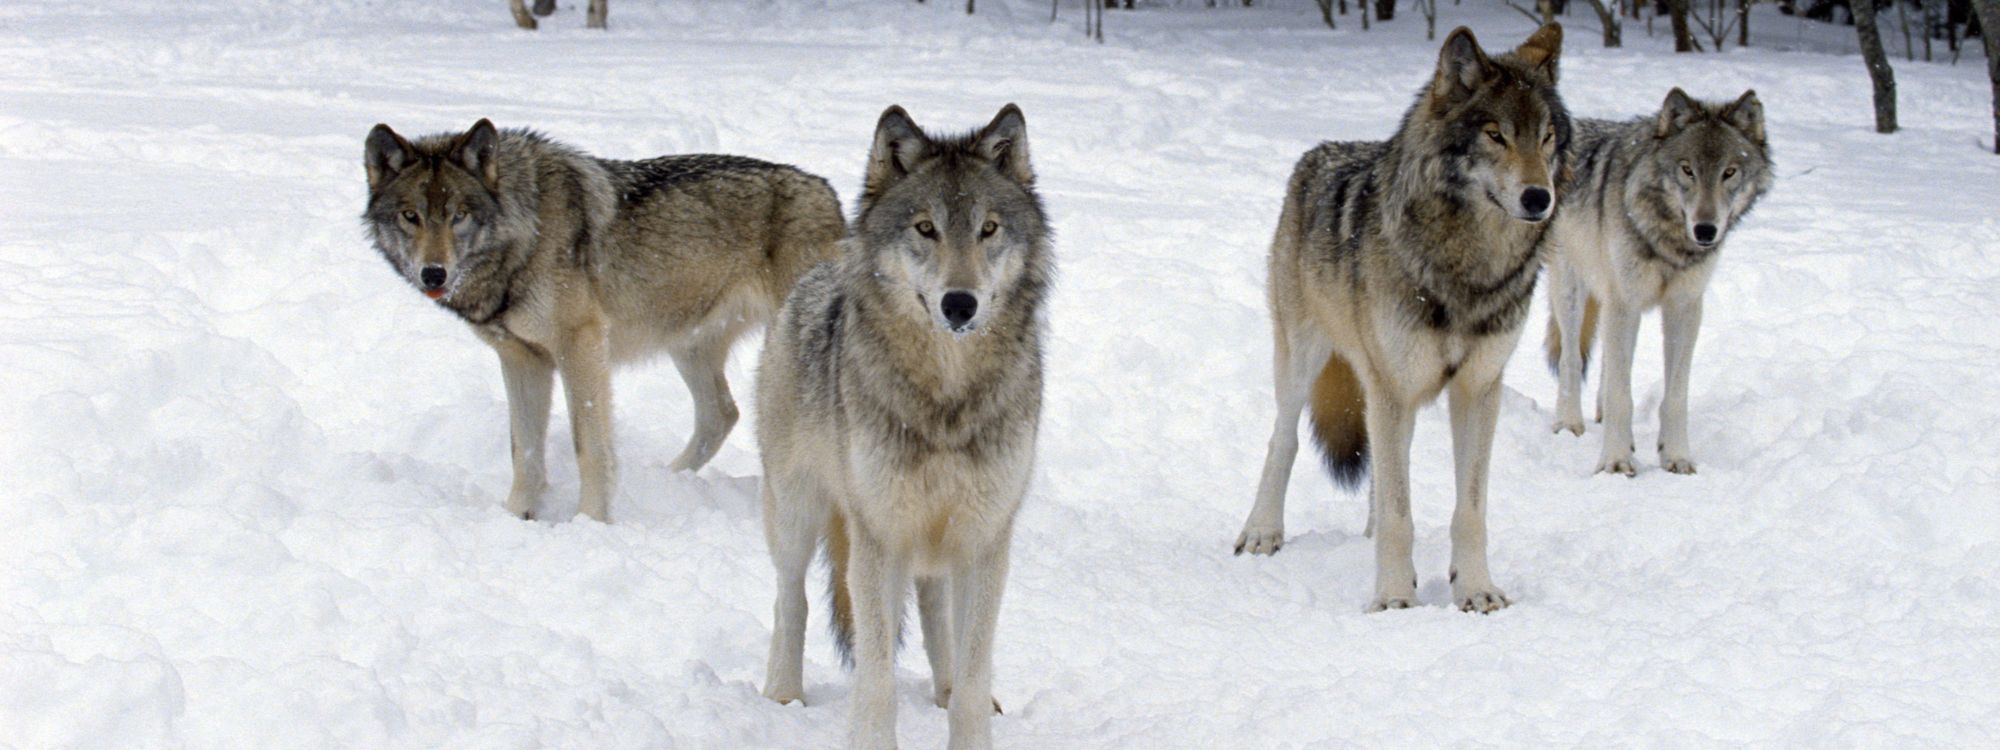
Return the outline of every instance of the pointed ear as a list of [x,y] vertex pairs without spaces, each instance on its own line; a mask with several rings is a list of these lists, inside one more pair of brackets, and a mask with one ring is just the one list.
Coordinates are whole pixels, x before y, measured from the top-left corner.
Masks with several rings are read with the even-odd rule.
[[367,171],[368,182],[371,189],[379,189],[403,170],[416,161],[416,152],[412,145],[385,124],[377,124],[369,133],[365,141],[364,163]]
[[1433,85],[1433,95],[1441,101],[1453,101],[1474,90],[1487,75],[1490,64],[1489,58],[1480,47],[1470,29],[1466,27],[1459,27],[1449,34],[1441,49]]
[[1516,50],[1516,54],[1532,68],[1545,73],[1551,83],[1557,82],[1557,64],[1560,54],[1563,34],[1560,24],[1551,23],[1541,27],[1533,34]]
[[1763,145],[1766,141],[1763,110],[1754,90],[1747,90],[1744,94],[1720,112],[1722,118],[1743,132],[1756,142]]
[[864,180],[864,191],[872,195],[879,195],[910,172],[918,161],[930,148],[930,140],[900,105],[891,105],[879,118]]
[[1691,98],[1681,89],[1676,87],[1668,95],[1657,117],[1656,130],[1656,137],[1661,138],[1669,137],[1690,123],[1706,114],[1702,105]]
[[981,129],[975,141],[975,149],[992,162],[1004,175],[1025,186],[1032,186],[1035,179],[1030,162],[1024,115],[1015,104],[1009,103],[1002,108],[991,122]]
[[454,156],[459,163],[479,177],[489,190],[498,188],[498,171],[495,156],[497,147],[498,135],[496,128],[488,119],[482,118],[465,133],[460,136],[454,150]]

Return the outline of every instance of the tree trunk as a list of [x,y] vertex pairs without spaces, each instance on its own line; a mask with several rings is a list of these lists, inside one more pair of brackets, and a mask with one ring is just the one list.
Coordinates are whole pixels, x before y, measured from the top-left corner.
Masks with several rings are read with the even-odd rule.
[[1377,0],[1376,5],[1376,19],[1385,21],[1393,20],[1395,12],[1395,0]]
[[1873,0],[1855,0],[1852,5],[1861,52],[1872,82],[1876,132],[1887,134],[1897,131],[1895,82],[1893,72],[1881,41],[1877,20],[1877,10]]
[[1555,23],[1555,12],[1553,0],[1539,0],[1537,4],[1541,22],[1544,25]]
[[1675,49],[1676,53],[1696,51],[1697,47],[1688,24],[1689,0],[1666,0],[1669,11],[1675,43]]
[[1995,153],[2000,153],[2000,0],[1973,0],[1973,5],[1981,26],[1981,35],[1986,53],[1989,76],[1992,88],[1995,141]]
[[1739,47],[1749,47],[1749,32],[1748,28],[1749,8],[1752,0],[1737,0],[1737,14],[1739,38]]
[[1337,29],[1333,12],[1333,4],[1334,0],[1314,0],[1322,13],[1323,20],[1329,29]]
[[1599,20],[1603,31],[1603,46],[1607,48],[1622,47],[1621,18],[1621,10],[1606,5],[1604,0],[1588,0]]

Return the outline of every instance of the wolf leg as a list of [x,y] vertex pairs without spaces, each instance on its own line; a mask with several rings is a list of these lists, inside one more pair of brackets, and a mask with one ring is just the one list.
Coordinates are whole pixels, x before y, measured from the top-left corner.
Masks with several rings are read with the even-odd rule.
[[1588,292],[1580,287],[1574,270],[1567,261],[1559,260],[1553,264],[1550,282],[1551,313],[1557,323],[1560,346],[1560,356],[1558,364],[1559,386],[1555,432],[1567,431],[1580,436],[1585,432],[1580,403],[1583,380],[1584,347],[1591,343],[1582,340],[1581,331]]
[[609,372],[608,342],[602,324],[583,324],[568,333],[563,350],[557,357],[557,366],[563,379],[579,470],[581,489],[578,513],[601,522],[609,522],[608,504],[615,487],[615,459],[611,422],[612,399]]
[[992,661],[997,618],[1009,565],[1009,534],[1003,532],[986,552],[956,565],[951,586],[954,602],[956,672],[948,710],[949,739],[947,750],[991,750],[991,718],[997,707],[992,695]]
[[1603,301],[1603,371],[1599,394],[1600,410],[1604,424],[1604,440],[1597,472],[1621,474],[1629,477],[1637,475],[1633,461],[1632,402],[1632,368],[1640,316],[1636,311],[1619,302],[1615,295]]
[[518,27],[525,30],[536,30],[537,22],[529,13],[524,4],[524,0],[509,0],[511,12]]
[[1452,382],[1449,400],[1457,484],[1457,502],[1452,522],[1452,561],[1449,575],[1455,604],[1463,611],[1489,613],[1508,606],[1511,602],[1490,580],[1487,550],[1486,499],[1492,445],[1500,404],[1501,383],[1500,372],[1496,371],[1475,379],[1462,376]]
[[1695,295],[1687,299],[1669,299],[1663,307],[1663,325],[1665,356],[1665,395],[1661,407],[1660,460],[1667,471],[1680,474],[1694,474],[1696,470],[1691,454],[1687,432],[1689,383],[1693,353],[1702,317],[1702,296]]
[[949,607],[949,582],[941,577],[925,577],[917,579],[916,586],[919,617],[927,656],[932,671],[935,703],[941,708],[947,708],[952,688],[952,624]]
[[587,27],[594,29],[607,29],[608,0],[589,0],[587,14]]
[[1415,603],[1416,577],[1412,560],[1413,526],[1410,509],[1408,465],[1414,419],[1413,410],[1401,402],[1401,394],[1376,382],[1367,387],[1366,422],[1371,441],[1372,513],[1375,523],[1377,573],[1375,594],[1367,611],[1408,608]]
[[797,482],[784,480],[775,472],[767,470],[762,495],[767,543],[777,577],[777,587],[772,638],[767,663],[767,676],[763,695],[778,703],[803,702],[802,667],[804,636],[809,606],[805,587],[808,570],[826,522],[827,507],[817,496],[807,497]]
[[545,356],[517,340],[507,339],[496,344],[508,397],[513,480],[505,507],[508,513],[525,519],[532,518],[546,489],[545,460],[546,433],[550,414],[554,366]]
[[694,433],[682,452],[669,466],[671,471],[692,471],[704,465],[714,456],[739,419],[739,411],[733,399],[724,371],[732,336],[714,335],[671,350],[671,357],[689,389],[695,409],[696,423]]
[[1286,491],[1298,448],[1298,424],[1314,378],[1331,354],[1330,344],[1305,335],[1290,335],[1280,326],[1275,338],[1274,367],[1274,392],[1277,409],[1267,449],[1267,455],[1254,505],[1236,542],[1235,553],[1274,554],[1282,547],[1284,535],[1284,508]]
[[854,679],[849,746],[855,750],[894,750],[896,715],[894,674],[896,643],[900,627],[903,598],[908,586],[905,562],[893,558],[883,544],[873,538],[865,525],[856,518],[851,525],[851,557],[848,586],[853,600],[854,624]]

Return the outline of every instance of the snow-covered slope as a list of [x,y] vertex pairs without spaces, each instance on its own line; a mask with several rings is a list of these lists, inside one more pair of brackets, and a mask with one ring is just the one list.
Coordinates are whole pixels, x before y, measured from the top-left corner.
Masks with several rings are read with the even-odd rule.
[[[851,199],[876,114],[900,102],[927,126],[972,127],[1009,100],[1024,106],[1061,256],[1041,463],[1018,532],[997,657],[1001,747],[1152,748],[1392,746],[1979,746],[2000,719],[2000,377],[1993,296],[2000,286],[2000,158],[1979,150],[1991,124],[1980,62],[1901,66],[1903,134],[1871,134],[1865,77],[1855,57],[1759,49],[1678,58],[1634,28],[1626,50],[1596,49],[1587,17],[1575,17],[1562,89],[1576,114],[1620,117],[1654,110],[1670,85],[1712,98],[1759,90],[1780,166],[1776,190],[1731,240],[1711,295],[1691,390],[1697,477],[1665,475],[1650,449],[1660,391],[1658,325],[1649,320],[1638,366],[1640,478],[1590,477],[1598,436],[1550,435],[1554,384],[1528,345],[1511,367],[1492,476],[1494,572],[1517,605],[1489,618],[1448,608],[1449,443],[1441,411],[1423,414],[1414,453],[1420,609],[1363,616],[1373,566],[1362,499],[1335,491],[1308,459],[1294,473],[1288,544],[1275,559],[1229,555],[1255,486],[1271,410],[1262,260],[1287,171],[1316,140],[1386,136],[1434,60],[1419,17],[1330,34],[1303,1],[1254,10],[1113,13],[1110,45],[1084,42],[1073,2],[1053,27],[1041,1],[981,2],[981,16],[887,0],[613,2],[610,34],[587,32],[569,4],[534,35],[513,30],[499,0],[111,1],[0,5],[0,745],[28,748],[780,748],[836,746],[844,730],[848,684],[814,615],[804,708],[760,698],[772,585],[755,504],[758,468],[749,420],[698,476],[667,473],[693,415],[671,366],[636,368],[619,376],[617,524],[516,522],[500,511],[509,476],[502,388],[493,354],[390,274],[361,237],[361,136],[379,120],[408,133],[462,128],[481,117],[533,127],[605,156],[721,150],[792,162],[828,177]],[[941,746],[945,725],[912,642],[904,658],[902,740],[911,747]],[[1489,0],[1442,6],[1441,27],[1471,22],[1490,46],[1523,39],[1529,22]],[[554,519],[575,507],[575,473],[560,405],[551,433]],[[754,341],[730,369],[749,410]]]

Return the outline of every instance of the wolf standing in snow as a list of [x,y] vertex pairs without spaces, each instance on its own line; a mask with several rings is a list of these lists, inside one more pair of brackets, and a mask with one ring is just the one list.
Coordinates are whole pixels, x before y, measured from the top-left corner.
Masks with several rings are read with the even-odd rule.
[[1640,315],[1657,306],[1663,309],[1665,384],[1658,449],[1663,467],[1672,473],[1695,473],[1687,435],[1688,380],[1705,290],[1728,230],[1749,211],[1773,182],[1761,104],[1752,90],[1730,103],[1699,103],[1676,87],[1656,115],[1627,122],[1583,119],[1577,123],[1577,184],[1548,235],[1555,248],[1551,262],[1551,316],[1544,348],[1561,381],[1555,430],[1584,434],[1580,397],[1589,348],[1601,319],[1605,333],[1603,377],[1598,404],[1605,435],[1597,471],[1634,476],[1631,373]]
[[376,247],[401,277],[463,319],[499,356],[509,404],[514,475],[506,510],[531,518],[545,488],[543,453],[554,373],[562,374],[581,477],[580,513],[605,522],[613,484],[610,371],[612,364],[669,353],[693,394],[697,425],[686,449],[670,464],[673,471],[697,469],[713,456],[739,416],[723,373],[732,342],[769,319],[805,270],[833,256],[845,228],[835,193],[824,180],[787,166],[733,156],[695,155],[628,161],[596,159],[527,130],[499,131],[484,118],[466,132],[407,140],[383,124],[370,131],[364,152],[370,193],[364,217]]
[[1457,478],[1450,577],[1454,604],[1467,611],[1492,612],[1510,603],[1490,577],[1487,564],[1485,512],[1488,465],[1500,402],[1502,370],[1518,341],[1541,262],[1538,250],[1547,221],[1555,210],[1569,147],[1570,120],[1555,90],[1562,29],[1551,23],[1511,52],[1489,57],[1464,27],[1445,40],[1434,75],[1387,142],[1329,142],[1306,153],[1294,169],[1270,254],[1269,297],[1274,322],[1276,418],[1256,502],[1236,543],[1237,552],[1275,553],[1282,545],[1284,493],[1296,453],[1299,412],[1310,402],[1314,428],[1335,481],[1350,485],[1373,470],[1370,530],[1376,537],[1377,581],[1370,611],[1413,606],[1417,581],[1413,565],[1408,462],[1415,412],[1448,388]]
[[759,368],[757,429],[765,468],[763,500],[766,535],[779,581],[765,695],[782,703],[802,699],[802,649],[807,610],[805,575],[821,539],[827,541],[836,637],[855,667],[850,745],[863,749],[895,746],[894,662],[906,594],[913,578],[937,704],[948,709],[951,749],[990,747],[992,650],[1014,519],[1029,479],[1041,409],[1043,304],[1053,273],[1046,218],[1034,186],[1024,116],[1010,103],[984,128],[961,137],[936,137],[923,132],[900,107],[890,107],[878,121],[855,225],[839,263],[820,266],[799,283],[770,334]]

